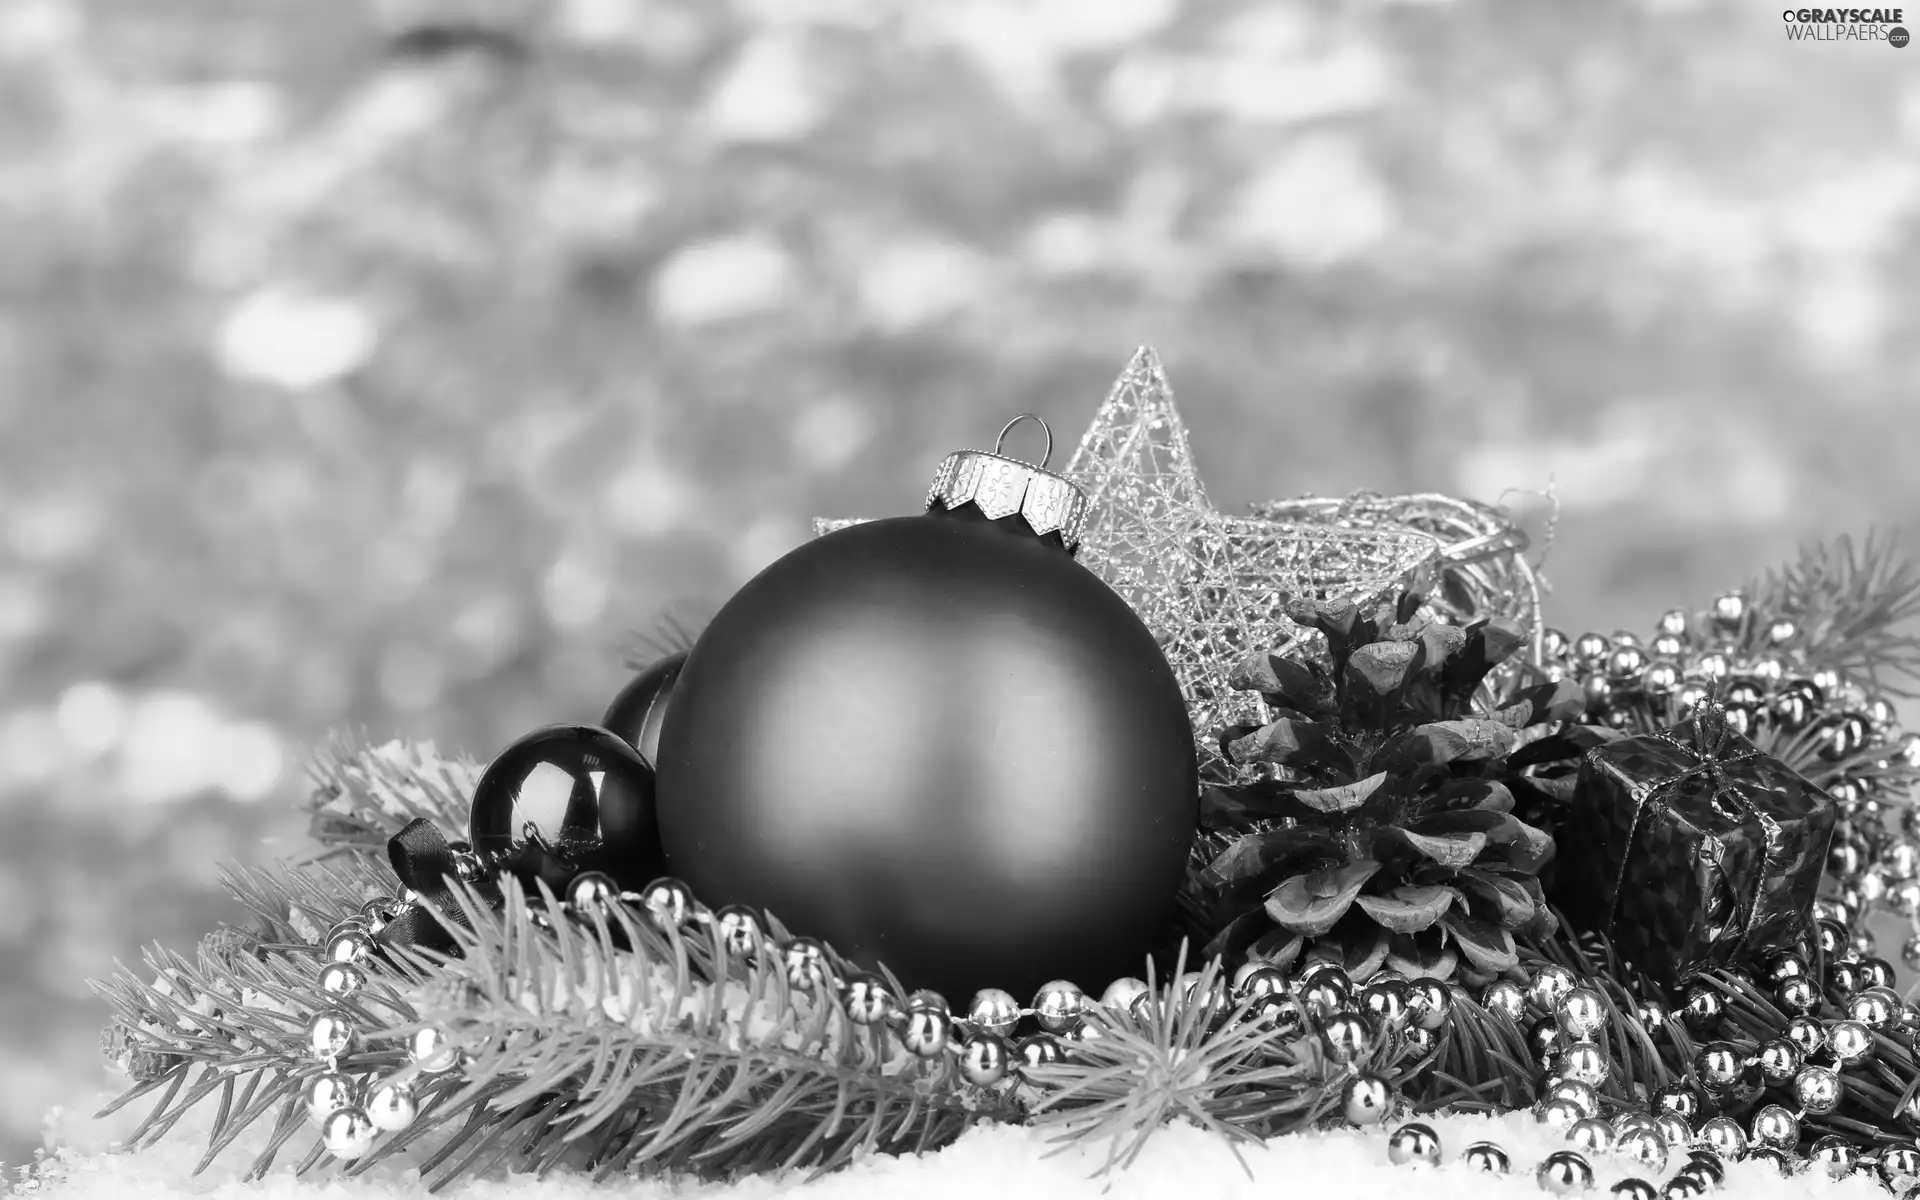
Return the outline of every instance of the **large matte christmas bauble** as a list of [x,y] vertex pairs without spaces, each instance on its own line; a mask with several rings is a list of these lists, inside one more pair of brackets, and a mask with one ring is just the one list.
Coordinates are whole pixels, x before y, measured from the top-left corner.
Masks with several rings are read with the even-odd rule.
[[606,872],[625,887],[638,890],[662,874],[652,766],[624,739],[606,729],[582,725],[558,725],[538,729],[514,742],[489,765],[476,785],[469,813],[469,834],[474,851],[528,882],[540,877],[560,896],[573,875],[589,870]]
[[681,651],[660,659],[638,673],[612,701],[602,721],[603,727],[619,735],[633,745],[650,763],[657,762],[659,734],[675,684],[687,658],[687,652]]
[[1063,478],[997,455],[963,451],[942,465],[926,515],[861,523],[818,538],[781,558],[744,586],[706,627],[679,676],[659,741],[660,824],[667,868],[707,904],[764,906],[796,934],[817,936],[860,963],[885,962],[909,988],[937,988],[957,1003],[986,986],[1029,996],[1044,981],[1066,978],[1096,992],[1114,977],[1138,975],[1181,880],[1198,809],[1192,730],[1176,678],[1154,639],[1125,602],[1070,555],[1085,515],[1085,495]]

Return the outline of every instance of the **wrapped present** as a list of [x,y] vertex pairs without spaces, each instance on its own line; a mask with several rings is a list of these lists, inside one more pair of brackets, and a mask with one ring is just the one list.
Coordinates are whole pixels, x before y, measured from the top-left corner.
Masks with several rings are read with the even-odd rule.
[[1763,950],[1788,945],[1805,929],[1837,818],[1836,804],[1821,789],[1731,729],[1720,709],[1709,707],[1669,730],[1608,742],[1586,752],[1560,841],[1562,861],[1554,898],[1576,928],[1605,932],[1620,955],[1657,982],[1672,986],[1707,968],[1733,965]]

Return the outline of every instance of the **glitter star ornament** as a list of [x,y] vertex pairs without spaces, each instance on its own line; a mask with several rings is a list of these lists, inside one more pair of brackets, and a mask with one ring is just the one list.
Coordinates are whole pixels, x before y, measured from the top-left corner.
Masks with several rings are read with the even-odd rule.
[[1205,741],[1224,724],[1264,722],[1266,715],[1259,696],[1230,689],[1227,679],[1237,663],[1252,650],[1282,648],[1305,633],[1283,614],[1288,599],[1345,596],[1367,600],[1437,557],[1440,544],[1427,534],[1399,527],[1345,528],[1234,516],[1216,511],[1206,496],[1164,368],[1151,348],[1141,347],[1113,386],[1066,470],[1089,494],[1090,515],[1080,559],[1128,601],[1160,641],[1182,682],[1196,736]]
[[[1214,510],[1195,467],[1187,432],[1160,361],[1151,348],[1141,347],[1113,385],[1064,473],[1088,493],[1089,513],[1078,558],[1126,600],[1157,638],[1180,681],[1196,738],[1205,746],[1224,725],[1265,722],[1265,707],[1257,694],[1232,690],[1228,679],[1237,663],[1252,650],[1283,648],[1307,634],[1283,614],[1289,598],[1372,598],[1439,557],[1441,546],[1434,536],[1405,527],[1359,523],[1350,526],[1233,516]],[[858,522],[847,518],[815,520],[816,535]]]

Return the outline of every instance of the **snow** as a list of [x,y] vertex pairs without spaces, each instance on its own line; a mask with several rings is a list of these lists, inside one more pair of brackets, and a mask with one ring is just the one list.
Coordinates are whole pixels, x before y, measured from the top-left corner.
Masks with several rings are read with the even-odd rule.
[[[1037,1130],[1000,1126],[978,1127],[946,1149],[918,1158],[871,1157],[842,1172],[808,1184],[799,1177],[755,1177],[728,1185],[630,1179],[599,1186],[579,1175],[483,1180],[457,1185],[439,1193],[481,1200],[527,1195],[546,1200],[602,1200],[606,1197],[730,1200],[1113,1200],[1269,1200],[1280,1195],[1338,1200],[1513,1200],[1540,1196],[1531,1166],[1558,1144],[1550,1132],[1521,1113],[1498,1118],[1459,1116],[1423,1118],[1439,1132],[1448,1164],[1439,1168],[1395,1167],[1386,1161],[1386,1129],[1301,1134],[1242,1148],[1246,1171],[1223,1140],[1191,1125],[1171,1126],[1154,1136],[1131,1168],[1100,1179],[1104,1146],[1057,1152]],[[412,1171],[394,1164],[351,1181],[317,1173],[302,1181],[285,1165],[255,1185],[238,1180],[249,1156],[242,1146],[224,1155],[199,1179],[188,1178],[205,1144],[189,1129],[176,1129],[154,1147],[134,1155],[100,1152],[138,1116],[95,1121],[70,1115],[56,1117],[50,1127],[62,1143],[78,1151],[65,1182],[43,1194],[70,1200],[166,1200],[189,1196],[213,1200],[375,1200],[426,1195]],[[1886,1195],[1868,1178],[1836,1180],[1816,1171],[1785,1180],[1763,1165],[1741,1163],[1730,1167],[1726,1194],[1746,1200],[1784,1200],[1803,1197],[1865,1200]],[[1456,1164],[1461,1149],[1478,1140],[1493,1140],[1509,1151],[1515,1170],[1505,1179],[1475,1174]],[[1599,1160],[1595,1196],[1628,1173],[1621,1164]]]

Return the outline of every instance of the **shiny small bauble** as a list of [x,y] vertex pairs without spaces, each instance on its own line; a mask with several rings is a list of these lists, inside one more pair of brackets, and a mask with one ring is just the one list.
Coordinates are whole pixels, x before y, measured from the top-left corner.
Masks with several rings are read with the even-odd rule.
[[1678,665],[1669,661],[1655,661],[1643,669],[1639,682],[1641,690],[1651,697],[1662,698],[1670,696],[1684,681]]
[[309,1020],[306,1032],[306,1044],[312,1056],[320,1061],[331,1061],[347,1054],[356,1041],[356,1030],[350,1018],[344,1012],[321,1012]]
[[1718,1116],[1705,1121],[1696,1133],[1695,1145],[1718,1155],[1724,1160],[1735,1161],[1745,1156],[1748,1145],[1748,1135],[1732,1117]]
[[1707,1184],[1698,1174],[1689,1174],[1684,1170],[1668,1180],[1662,1185],[1660,1194],[1663,1200],[1698,1200],[1706,1195],[1709,1189]]
[[1469,1171],[1497,1175],[1507,1175],[1511,1168],[1510,1157],[1502,1147],[1489,1141],[1471,1143],[1462,1153],[1461,1162]]
[[1617,628],[1609,636],[1609,642],[1613,648],[1630,647],[1639,648],[1642,644],[1642,640],[1639,634],[1633,630],[1624,628]]
[[1920,935],[1913,935],[1904,941],[1901,949],[1902,961],[1910,970],[1920,971]]
[[1527,1043],[1533,1054],[1536,1062],[1549,1067],[1570,1044],[1566,1034],[1552,1017],[1542,1017],[1532,1022],[1527,1029]]
[[1392,1106],[1392,1090],[1384,1080],[1372,1075],[1359,1074],[1347,1083],[1343,1096],[1343,1109],[1347,1120],[1357,1126],[1367,1127],[1378,1124],[1385,1120]]
[[1088,1006],[1088,999],[1078,986],[1066,980],[1056,979],[1043,984],[1035,993],[1033,1007],[1035,1016],[1045,1030],[1055,1033],[1066,1033],[1078,1026]]
[[1612,1122],[1617,1132],[1624,1134],[1629,1131],[1637,1129],[1650,1131],[1656,1129],[1652,1116],[1644,1112],[1631,1109],[1623,1109],[1612,1117]]
[[844,981],[841,988],[841,1001],[849,1019],[857,1025],[870,1026],[881,1024],[897,1009],[897,1000],[887,982],[881,976],[865,973],[856,973]]
[[[1888,1029],[1900,1011],[1897,999],[1892,1001],[1878,988],[1861,991],[1849,999],[1846,1010],[1850,1019],[1873,1030]],[[1832,1030],[1828,1039],[1832,1042]]]
[[1684,639],[1691,635],[1691,618],[1684,609],[1671,609],[1664,612],[1657,620],[1654,627],[1657,635],[1674,637]]
[[1291,1039],[1300,1035],[1307,1028],[1308,1016],[1305,1005],[1293,996],[1281,994],[1269,994],[1254,1001],[1248,1018],[1272,1030],[1275,1037],[1282,1039]]
[[1792,1089],[1795,1098],[1806,1112],[1816,1115],[1824,1115],[1831,1112],[1838,1106],[1843,1094],[1843,1083],[1835,1071],[1816,1065],[1805,1065],[1793,1080]]
[[964,1045],[960,1058],[961,1073],[967,1082],[977,1087],[988,1087],[1003,1081],[1012,1069],[1013,1062],[1011,1050],[1005,1040],[991,1033],[975,1033]]
[[1559,1000],[1555,1012],[1560,1026],[1575,1039],[1589,1039],[1603,1027],[1607,1018],[1607,1011],[1602,997],[1598,991],[1588,987],[1575,987]]
[[1590,631],[1577,636],[1572,645],[1572,657],[1577,663],[1590,669],[1597,668],[1602,664],[1613,645],[1611,639],[1600,633]]
[[390,1132],[399,1132],[411,1126],[418,1114],[418,1103],[413,1091],[407,1084],[381,1080],[370,1089],[366,1097],[365,1110],[375,1129]]
[[328,1153],[341,1160],[359,1159],[371,1150],[376,1136],[375,1126],[365,1112],[354,1107],[334,1112],[326,1118],[321,1127],[321,1140]]
[[760,917],[750,906],[734,904],[723,906],[713,913],[713,924],[720,944],[728,953],[743,960],[754,958],[766,940],[766,930]]
[[1920,873],[1920,846],[1909,840],[1899,840],[1887,845],[1879,856],[1879,864],[1885,871],[1889,879],[1897,883],[1914,880]]
[[666,930],[684,926],[699,911],[691,890],[684,882],[671,878],[660,878],[652,881],[641,890],[642,907],[654,923]]
[[1669,1154],[1669,1148],[1665,1139],[1653,1128],[1634,1127],[1624,1131],[1619,1131],[1614,1150],[1616,1156],[1631,1162],[1656,1174],[1664,1170]]
[[357,965],[344,962],[328,962],[321,969],[317,978],[318,989],[331,999],[342,999],[357,993],[367,982],[366,972]]
[[1024,1075],[1033,1070],[1057,1064],[1064,1058],[1064,1047],[1060,1040],[1053,1035],[1041,1033],[1022,1039],[1018,1046],[1018,1060],[1015,1067]]
[[1395,1129],[1388,1139],[1388,1159],[1396,1166],[1422,1165],[1437,1166],[1442,1155],[1439,1137],[1429,1125],[1412,1121]]
[[807,542],[758,573],[714,615],[681,668],[659,737],[659,814],[665,861],[707,904],[752,903],[866,968],[883,961],[905,982],[965,997],[986,986],[1028,996],[1050,977],[1100,981],[1138,972],[1176,897],[1199,813],[1196,745],[1180,683],[1151,631],[1115,591],[1072,557],[1088,498],[1065,478],[1003,456],[964,451],[943,462],[925,514],[856,523]]
[[1784,952],[1769,959],[1760,973],[1759,979],[1765,983],[1777,984],[1788,979],[1806,977],[1809,973],[1809,968],[1805,960],[1797,954],[1790,952]]
[[1786,1039],[1798,1048],[1804,1057],[1819,1053],[1826,1048],[1826,1036],[1825,1027],[1812,1017],[1801,1015],[1790,1019],[1785,1035]]
[[1691,662],[1689,674],[1695,679],[1705,681],[1709,684],[1716,684],[1727,679],[1732,671],[1731,661],[1725,653],[1714,651],[1700,655]]
[[1566,1131],[1566,1140],[1571,1148],[1584,1154],[1596,1156],[1612,1153],[1616,1147],[1619,1138],[1611,1124],[1601,1117],[1581,1119]]
[[815,939],[800,937],[792,940],[781,951],[781,958],[789,986],[799,991],[809,993],[831,982],[831,963],[826,947]]
[[1633,1006],[1633,1016],[1646,1030],[1649,1035],[1657,1039],[1665,1033],[1665,1025],[1670,1015],[1666,1006],[1658,999],[1647,997],[1640,997],[1635,999]]
[[1365,1022],[1356,1015],[1341,1013],[1330,1018],[1322,1026],[1322,1040],[1329,1056],[1337,1062],[1350,1062],[1366,1054],[1372,1044],[1372,1035]]
[[953,1020],[946,1012],[929,1008],[910,1010],[905,1014],[905,1026],[901,1033],[901,1041],[912,1054],[923,1058],[937,1057],[947,1049],[953,1034]]
[[1562,1078],[1551,1081],[1539,1098],[1544,1105],[1563,1100],[1572,1105],[1580,1119],[1600,1115],[1600,1100],[1595,1086],[1576,1080]]
[[1580,1105],[1569,1099],[1557,1098],[1547,1100],[1536,1107],[1535,1112],[1536,1120],[1554,1130],[1564,1133],[1587,1116]]
[[660,733],[674,688],[688,655],[682,650],[660,659],[638,672],[616,696],[604,715],[601,725],[627,741],[650,763],[657,763]]
[[1828,1174],[1838,1177],[1851,1173],[1859,1161],[1859,1150],[1852,1143],[1837,1135],[1827,1135],[1814,1141],[1807,1152],[1809,1161],[1825,1169]]
[[1645,651],[1640,646],[1616,646],[1608,655],[1605,661],[1606,674],[1617,684],[1624,685],[1632,683],[1648,665],[1649,659]]
[[1665,1112],[1654,1115],[1657,1131],[1671,1150],[1685,1147],[1691,1144],[1693,1130],[1690,1122],[1676,1113]]
[[[1103,991],[1100,1000],[1101,1007],[1113,1012],[1132,1014],[1141,1001],[1150,999],[1151,989],[1145,981],[1136,977],[1121,977],[1108,984]],[[1285,980],[1270,968],[1265,969],[1279,979],[1278,989],[1284,989]]]
[[353,1107],[359,1101],[359,1083],[354,1077],[336,1070],[328,1070],[310,1077],[301,1088],[301,1102],[312,1121],[322,1123],[335,1112]]
[[1708,1150],[1695,1150],[1689,1153],[1679,1172],[1699,1178],[1711,1189],[1724,1185],[1726,1171],[1725,1160],[1715,1152]]
[[1709,610],[1709,617],[1716,632],[1730,636],[1739,634],[1751,615],[1751,607],[1746,597],[1738,593],[1728,593],[1714,598]]
[[1591,1189],[1594,1183],[1594,1173],[1591,1164],[1578,1152],[1563,1150],[1549,1153],[1536,1170],[1536,1179],[1541,1189],[1555,1196],[1567,1196],[1582,1193]]
[[367,958],[373,951],[375,941],[362,929],[351,929],[338,932],[329,939],[326,948],[327,961],[336,963],[357,963]]
[[1882,1147],[1879,1153],[1879,1167],[1883,1180],[1890,1183],[1898,1179],[1920,1177],[1920,1149],[1902,1146]]
[[1437,1031],[1446,1025],[1452,1011],[1452,995],[1445,984],[1429,977],[1410,982],[1408,1004],[1409,1020],[1415,1026],[1424,1030]]
[[1775,988],[1775,997],[1780,1007],[1789,1013],[1802,1014],[1809,1012],[1819,1004],[1819,991],[1810,978],[1800,977],[1781,981]]
[[1775,1038],[1761,1044],[1756,1055],[1763,1078],[1769,1085],[1781,1085],[1789,1082],[1797,1073],[1803,1061],[1803,1055],[1795,1044],[1783,1038]]
[[1400,1044],[1416,1057],[1426,1056],[1439,1046],[1439,1035],[1432,1030],[1408,1024],[1399,1031]]
[[1770,1145],[1751,1145],[1746,1161],[1765,1164],[1781,1177],[1790,1177],[1797,1172],[1797,1162],[1790,1152]]
[[1572,648],[1572,639],[1562,630],[1551,627],[1542,630],[1541,646],[1543,658],[1549,660],[1561,659],[1570,655]]
[[[1862,1062],[1871,1057],[1875,1049],[1875,1038],[1867,1025],[1855,1020],[1835,1021],[1828,1029],[1827,1034],[1829,1049],[1840,1064],[1851,1065]],[[1856,1001],[1866,998],[1856,996]]]
[[1003,1037],[1011,1033],[1021,1017],[1020,1005],[1012,994],[996,987],[977,991],[968,1006],[967,1021],[974,1029]]
[[[1920,880],[1906,879],[1892,885],[1888,890],[1884,907],[1911,922],[1920,917]],[[1902,955],[1905,962],[1906,946],[1903,942]],[[1903,842],[1902,846],[1911,845]]]
[[612,876],[600,871],[585,871],[576,876],[567,886],[565,897],[567,904],[578,913],[589,915],[596,913],[605,913],[609,906],[617,902],[620,894],[619,886]]
[[1842,1003],[1868,986],[1864,972],[1858,960],[1840,959],[1827,963],[1827,992],[1829,997],[1838,1003]]
[[1536,968],[1526,988],[1526,999],[1534,1009],[1542,1013],[1553,1013],[1560,1000],[1575,989],[1577,985],[1576,977],[1566,968],[1553,964],[1547,964]]
[[426,1026],[414,1031],[407,1039],[407,1056],[409,1061],[425,1074],[436,1074],[450,1070],[459,1062],[459,1052],[452,1040],[444,1031],[432,1026]]
[[[1234,995],[1241,999],[1252,999],[1285,992],[1287,985],[1285,974],[1269,963],[1257,960],[1249,960],[1238,967],[1232,976],[1231,985]],[[1107,1001],[1103,993],[1103,1005]]]
[[1683,1087],[1671,1087],[1658,1092],[1654,1099],[1654,1113],[1670,1113],[1681,1117],[1691,1123],[1698,1118],[1701,1108],[1700,1098],[1695,1092]]
[[1718,1090],[1732,1087],[1739,1079],[1743,1066],[1743,1059],[1738,1049],[1729,1042],[1715,1041],[1702,1046],[1695,1054],[1694,1065],[1703,1084],[1709,1088]]
[[1399,980],[1370,979],[1361,989],[1359,999],[1361,1010],[1376,1027],[1384,1031],[1395,1030],[1404,1024],[1408,1016],[1410,994],[1408,984]]
[[1321,1018],[1330,1017],[1345,1010],[1354,998],[1350,984],[1342,986],[1340,980],[1330,977],[1321,977],[1306,983],[1299,991],[1299,998],[1308,1011]]
[[1521,1021],[1526,1011],[1526,995],[1513,980],[1495,980],[1485,988],[1480,999],[1481,1006],[1490,1012],[1500,1014],[1515,1022]]
[[1588,713],[1605,714],[1610,708],[1616,689],[1612,680],[1604,674],[1596,673],[1585,676],[1580,682]]
[[1681,1012],[1682,1020],[1696,1032],[1709,1031],[1717,1025],[1725,1014],[1725,997],[1719,990],[1704,984],[1695,984],[1687,990]]
[[608,730],[582,725],[554,725],[524,735],[496,757],[475,786],[469,816],[470,840],[476,854],[501,861],[525,880],[538,876],[559,894],[580,871],[603,871],[624,886],[637,889],[662,873],[653,769],[632,745]]
[[1606,1083],[1611,1071],[1610,1061],[1597,1045],[1590,1042],[1579,1042],[1568,1047],[1559,1057],[1556,1064],[1559,1073],[1564,1077],[1585,1083],[1596,1088]]
[[1660,1190],[1652,1183],[1641,1178],[1627,1177],[1611,1185],[1608,1193],[1616,1200],[1661,1200]]
[[1836,838],[1829,846],[1826,861],[1827,872],[1837,879],[1846,880],[1857,879],[1864,870],[1867,859],[1867,848],[1859,841],[1843,841]]

